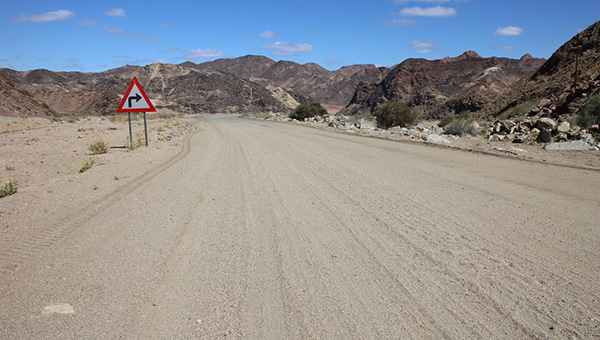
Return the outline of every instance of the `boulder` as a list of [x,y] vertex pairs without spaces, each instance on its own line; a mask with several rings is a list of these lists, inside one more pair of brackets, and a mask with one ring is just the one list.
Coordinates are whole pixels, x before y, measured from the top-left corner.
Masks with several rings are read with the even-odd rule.
[[547,107],[553,102],[549,99],[543,99],[538,103],[539,107]]
[[540,129],[540,130],[544,129],[549,130],[554,130],[557,124],[557,123],[554,119],[546,117],[545,117],[538,119],[538,121],[536,123],[536,127]]
[[543,128],[542,128],[538,136],[537,141],[541,143],[549,143],[552,141],[552,137],[550,132],[547,130]]
[[558,132],[565,133],[571,130],[571,126],[569,122],[565,121],[564,121],[557,125],[556,129]]
[[545,150],[564,151],[568,150],[587,151],[598,151],[599,149],[597,146],[591,145],[586,142],[582,140],[576,140],[578,141],[560,142],[547,144],[544,148]]

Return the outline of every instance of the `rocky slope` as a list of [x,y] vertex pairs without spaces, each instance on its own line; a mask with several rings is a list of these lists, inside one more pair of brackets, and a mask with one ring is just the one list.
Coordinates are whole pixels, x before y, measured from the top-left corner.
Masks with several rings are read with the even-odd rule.
[[536,115],[540,114],[552,116],[570,115],[575,113],[584,106],[592,95],[600,93],[600,20],[578,34],[559,48],[532,76],[521,80],[506,96],[499,98],[497,102],[485,107],[485,111],[491,115],[495,115],[519,104],[528,101],[536,103],[543,100],[545,104],[529,113]]
[[357,86],[350,104],[343,110],[343,114],[355,114],[361,112],[374,112],[381,104],[391,100],[395,100],[404,102],[420,111],[425,118],[438,118],[445,115],[467,111],[477,112],[488,102],[506,93],[510,87],[524,77],[533,74],[536,70],[545,60],[533,58],[529,55],[525,55],[519,60],[504,58],[483,58],[473,51],[469,51],[457,57],[438,60],[409,59],[394,67],[386,77],[380,83],[369,83],[363,82]]
[[0,116],[20,116],[24,117],[33,116],[56,116],[56,113],[47,105],[37,100],[27,91],[16,85],[4,75],[0,73]]

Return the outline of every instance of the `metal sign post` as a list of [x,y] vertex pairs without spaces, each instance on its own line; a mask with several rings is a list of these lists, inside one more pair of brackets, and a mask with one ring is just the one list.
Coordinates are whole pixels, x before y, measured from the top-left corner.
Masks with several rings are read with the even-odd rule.
[[131,118],[131,114],[132,113],[128,112],[129,131],[130,137],[130,142],[129,149],[133,149],[132,137],[132,133]]
[[148,134],[147,129],[146,116],[146,112],[143,112],[144,120],[145,137],[145,143],[147,147],[148,145]]

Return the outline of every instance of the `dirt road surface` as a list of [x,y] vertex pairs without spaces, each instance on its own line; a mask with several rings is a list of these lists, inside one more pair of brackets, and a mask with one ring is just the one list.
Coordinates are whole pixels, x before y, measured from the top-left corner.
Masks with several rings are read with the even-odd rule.
[[[0,339],[492,339],[600,339],[600,172],[539,164],[434,147],[336,134],[295,125],[242,119],[232,116],[205,116],[198,119],[196,132],[187,136],[175,152],[156,154],[150,163],[137,158],[94,168],[75,179],[26,190],[0,200],[4,227],[11,236],[0,243]],[[21,203],[29,197],[35,197],[34,203]]]

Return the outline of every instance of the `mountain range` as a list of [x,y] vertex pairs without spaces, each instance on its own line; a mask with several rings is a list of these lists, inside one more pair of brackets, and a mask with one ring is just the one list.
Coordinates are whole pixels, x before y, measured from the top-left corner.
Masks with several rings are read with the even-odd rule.
[[[377,67],[371,64],[346,66],[332,72],[314,63],[300,64],[289,61],[276,61],[264,56],[249,55],[237,58],[225,58],[198,64],[187,61],[178,65],[157,63],[141,67],[129,65],[99,73],[57,72],[41,69],[21,72],[9,69],[0,69],[0,114],[28,116],[63,115],[113,115],[132,77],[137,78],[157,109],[162,112],[207,113],[235,113],[259,111],[289,112],[301,103],[319,102],[344,114],[372,113],[382,104],[391,100],[399,100],[418,110],[424,118],[436,118],[465,111],[480,112],[493,116],[522,101],[548,98],[559,107],[557,114],[572,113],[583,104],[583,98],[598,92],[600,78],[599,21],[561,46],[549,60],[534,58],[527,54],[519,59],[493,57],[485,59],[472,51],[438,60],[408,59],[392,67]],[[579,77],[578,85],[573,86],[574,79]]]

